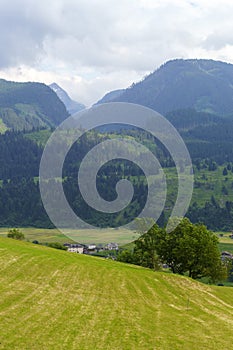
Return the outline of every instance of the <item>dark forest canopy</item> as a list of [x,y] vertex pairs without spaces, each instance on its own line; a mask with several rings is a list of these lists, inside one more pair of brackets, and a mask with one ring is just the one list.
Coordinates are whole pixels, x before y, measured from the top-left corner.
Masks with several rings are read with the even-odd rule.
[[[0,136],[0,226],[24,226],[53,227],[43,207],[40,196],[38,180],[40,159],[43,151],[44,139],[48,136],[47,131],[40,130],[32,133],[8,132]],[[79,165],[86,153],[95,145],[102,140],[115,135],[100,134],[96,130],[80,139],[78,143],[74,144],[67,156],[63,170],[63,185],[66,196],[74,211],[78,213],[82,218],[90,223],[100,227],[115,226],[126,223],[138,214],[145,204],[147,193],[147,184],[143,173],[138,167],[129,162],[120,160],[109,162],[102,167],[97,177],[97,187],[101,196],[106,200],[112,201],[116,196],[115,186],[120,179],[125,178],[131,181],[134,187],[135,194],[132,203],[122,212],[112,215],[104,215],[91,209],[84,201],[79,191],[77,180]],[[228,194],[230,190],[230,181],[226,182],[233,169],[232,162],[228,162],[222,172],[222,187],[221,192],[225,200],[220,202],[214,196],[204,203],[198,200],[191,205],[187,214],[192,222],[201,222],[207,225],[209,229],[224,230],[231,230],[233,218],[233,203]],[[197,158],[193,158],[194,167],[197,175],[202,178],[201,182],[196,177],[195,188],[203,188],[204,192],[206,186],[213,186],[208,183],[208,174],[215,173],[223,162],[220,154],[225,151],[219,147],[215,151],[213,157],[202,159],[200,154],[204,157],[205,153],[199,153]],[[152,137],[136,130],[121,130],[122,135],[129,134],[138,141],[142,142],[154,152],[164,168],[174,166],[169,155]],[[168,192],[168,201],[170,209],[174,201],[173,196],[176,192],[174,179]],[[160,225],[164,225],[169,213],[166,209],[159,221]],[[230,153],[233,148],[229,150],[228,156],[231,160]],[[47,185],[52,186],[53,179]]]

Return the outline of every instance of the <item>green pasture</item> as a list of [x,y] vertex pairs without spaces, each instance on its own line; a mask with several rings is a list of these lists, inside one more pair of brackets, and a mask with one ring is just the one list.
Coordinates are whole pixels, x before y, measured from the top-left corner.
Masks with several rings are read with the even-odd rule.
[[[62,243],[69,242],[77,242],[85,244],[95,243],[96,244],[104,244],[112,242],[115,242],[121,245],[128,243],[134,240],[138,237],[138,234],[132,231],[125,229],[114,229],[110,228],[108,229],[93,229],[89,230],[85,229],[79,230],[63,229],[63,233],[56,229],[31,228],[29,227],[25,228],[21,227],[20,230],[25,234],[25,239],[32,242],[32,241],[36,240],[42,243],[58,242]],[[9,228],[0,228],[0,236],[6,237],[8,232]]]
[[99,258],[65,252],[50,248],[4,238],[0,238],[0,349],[5,350],[103,350],[155,350],[186,350],[231,349],[233,338],[232,334],[233,320],[233,288],[227,287],[208,286],[185,277],[161,272],[156,272],[143,268]]

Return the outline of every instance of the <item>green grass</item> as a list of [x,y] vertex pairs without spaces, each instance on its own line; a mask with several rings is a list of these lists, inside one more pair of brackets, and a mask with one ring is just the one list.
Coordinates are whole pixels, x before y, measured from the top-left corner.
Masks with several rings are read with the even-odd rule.
[[85,349],[148,350],[157,349],[161,350],[196,349],[232,349],[233,303],[233,288],[208,286],[184,277],[159,272],[155,272],[142,268],[102,259],[64,252],[10,239],[0,238],[0,294],[0,349],[8,350],[70,350]]
[[[23,227],[18,228],[24,233],[25,237],[25,239],[30,241],[37,240],[42,243],[51,242],[61,242],[59,243],[71,242],[72,240],[68,238],[57,229],[53,229],[33,228],[29,227],[25,228]],[[0,237],[6,237],[8,232],[9,228],[0,228]]]
[[220,243],[219,245],[220,251],[227,251],[233,254],[233,244],[231,243]]
[[[123,245],[136,239],[138,236],[135,232],[125,229],[111,229],[113,228],[105,229],[98,229],[86,230],[88,229],[78,230],[66,229],[66,236],[57,229],[29,228],[18,228],[24,233],[26,240],[30,241],[37,240],[42,243],[51,242],[58,242],[62,243],[75,241],[76,242],[87,244],[93,243],[98,244],[104,244],[112,242],[115,242],[121,245]],[[0,228],[0,236],[6,237],[8,232],[9,228]]]
[[[229,238],[230,232],[220,232],[216,233],[219,239],[219,247],[220,251],[227,251],[233,254],[233,239]],[[221,237],[219,237],[219,233],[220,234],[224,235]]]

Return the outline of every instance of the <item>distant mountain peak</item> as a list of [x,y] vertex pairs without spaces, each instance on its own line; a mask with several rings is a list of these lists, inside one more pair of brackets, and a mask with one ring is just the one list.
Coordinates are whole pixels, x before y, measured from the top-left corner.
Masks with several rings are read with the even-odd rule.
[[67,92],[63,89],[56,83],[55,82],[49,85],[49,87],[56,93],[59,98],[64,104],[65,105],[67,110],[71,115],[80,111],[86,108],[85,105],[71,99]]
[[[52,88],[55,92],[61,90],[61,88],[58,84],[54,83],[53,83],[49,85],[51,89]],[[64,89],[63,91],[65,92]]]

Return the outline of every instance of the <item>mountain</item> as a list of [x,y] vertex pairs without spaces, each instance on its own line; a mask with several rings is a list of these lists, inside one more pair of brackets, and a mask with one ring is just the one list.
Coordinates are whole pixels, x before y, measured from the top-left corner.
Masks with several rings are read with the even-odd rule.
[[[112,101],[137,103],[151,108],[163,114],[167,113],[174,110],[191,108],[200,111],[223,115],[229,115],[233,114],[233,65],[231,64],[218,61],[202,59],[190,59],[186,60],[180,59],[175,59],[164,64],[158,69],[139,82],[126,89],[117,96],[113,96],[108,102]],[[101,100],[105,101],[106,96]]]
[[110,102],[115,99],[119,98],[121,95],[122,94],[124,93],[125,89],[119,89],[117,90],[116,90],[109,92],[103,96],[104,97],[100,99],[96,104],[98,104]]
[[49,85],[52,90],[56,93],[59,98],[64,104],[65,105],[67,110],[71,115],[80,111],[86,108],[85,105],[82,104],[71,99],[65,90],[62,89],[58,84],[54,83],[53,83]]
[[59,124],[69,116],[64,105],[53,91],[47,86],[45,84],[33,82],[22,83],[7,81],[0,78],[0,131],[2,132],[7,129],[22,130],[29,130],[35,128],[39,128],[54,127]]
[[97,349],[164,349],[232,349],[233,289],[229,287],[221,287],[205,285],[185,277],[163,272],[156,272],[140,267],[84,255],[65,252],[31,243],[22,242],[8,238],[0,238],[0,281],[1,297],[0,301],[1,319],[0,339],[2,349],[8,350],[19,349],[51,350],[58,349]]

